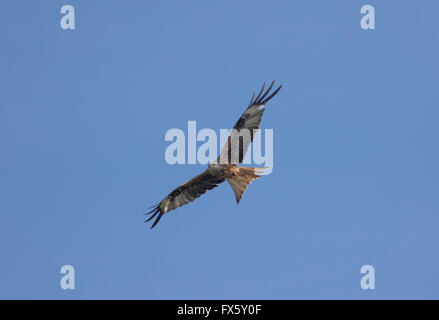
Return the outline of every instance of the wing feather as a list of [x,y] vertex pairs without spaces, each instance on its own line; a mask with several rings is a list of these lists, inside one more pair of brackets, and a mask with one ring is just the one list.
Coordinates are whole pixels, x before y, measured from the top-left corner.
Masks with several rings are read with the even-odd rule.
[[264,93],[265,83],[263,85],[257,96],[253,95],[248,107],[235,124],[230,134],[226,144],[222,150],[220,155],[216,161],[220,163],[238,164],[242,162],[250,144],[254,140],[254,135],[259,128],[265,108],[266,103],[276,95],[282,87],[281,85],[270,95],[266,99],[266,97],[270,92],[274,84],[274,80]]
[[144,222],[147,222],[157,217],[151,227],[151,228],[155,227],[163,215],[164,214],[195,200],[207,191],[216,187],[226,179],[220,178],[212,175],[206,170],[202,173],[191,180],[183,184],[174,190],[158,204],[150,208],[153,209],[145,214],[153,214]]

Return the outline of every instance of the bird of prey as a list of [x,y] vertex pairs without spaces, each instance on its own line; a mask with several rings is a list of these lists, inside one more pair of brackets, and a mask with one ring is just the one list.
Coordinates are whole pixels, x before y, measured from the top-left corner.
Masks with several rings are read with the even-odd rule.
[[226,179],[232,188],[238,204],[248,186],[254,179],[259,178],[265,168],[238,167],[237,164],[242,163],[246,152],[251,142],[253,141],[254,135],[259,128],[265,108],[266,103],[278,93],[282,86],[280,86],[268,96],[274,84],[274,80],[264,93],[265,82],[255,99],[255,92],[246,110],[238,120],[231,131],[226,144],[223,148],[220,155],[216,160],[209,163],[207,169],[202,173],[191,180],[181,185],[164,198],[161,202],[154,206],[146,215],[152,214],[145,222],[149,221],[157,217],[150,228],[154,228],[164,214],[195,200],[207,191],[216,187]]

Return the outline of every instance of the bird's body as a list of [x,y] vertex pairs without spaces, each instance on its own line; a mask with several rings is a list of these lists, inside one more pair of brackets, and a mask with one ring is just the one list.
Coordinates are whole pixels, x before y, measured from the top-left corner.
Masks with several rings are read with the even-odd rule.
[[220,177],[226,178],[227,173],[226,172],[228,169],[229,171],[231,166],[227,164],[210,163],[209,162],[207,171],[211,174],[215,176]]
[[274,80],[268,89],[262,94],[265,87],[265,83],[256,98],[254,93],[247,109],[238,120],[232,130],[226,144],[217,159],[209,164],[207,170],[194,178],[175,189],[148,213],[153,215],[145,221],[149,221],[157,216],[152,226],[152,228],[156,225],[164,214],[188,203],[193,201],[207,191],[212,189],[227,180],[234,192],[238,204],[242,196],[250,183],[255,179],[259,178],[265,168],[238,167],[237,164],[241,163],[250,144],[253,140],[256,130],[259,130],[259,126],[265,109],[265,105],[283,86],[279,86],[271,95],[266,98],[274,84]]

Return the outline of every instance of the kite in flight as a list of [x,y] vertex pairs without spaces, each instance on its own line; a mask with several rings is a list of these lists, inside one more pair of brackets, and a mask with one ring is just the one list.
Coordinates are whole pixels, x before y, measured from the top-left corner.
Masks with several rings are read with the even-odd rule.
[[226,144],[223,148],[219,157],[214,161],[208,164],[208,168],[202,173],[191,180],[183,184],[174,190],[159,203],[153,207],[147,214],[153,214],[144,222],[147,222],[157,217],[151,227],[154,228],[164,214],[195,200],[207,191],[216,187],[221,183],[227,180],[234,192],[238,204],[248,186],[254,179],[258,178],[265,168],[239,167],[235,165],[242,163],[246,152],[254,137],[254,133],[258,130],[265,108],[266,103],[277,94],[282,87],[282,85],[277,88],[272,94],[267,97],[274,84],[274,80],[264,93],[265,83],[263,85],[259,93],[255,99],[255,92],[246,110],[238,120],[231,131]]

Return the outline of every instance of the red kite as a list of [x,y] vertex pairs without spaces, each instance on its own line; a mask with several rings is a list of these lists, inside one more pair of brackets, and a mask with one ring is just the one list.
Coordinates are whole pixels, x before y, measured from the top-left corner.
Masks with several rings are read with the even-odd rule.
[[[272,94],[266,97],[270,92],[274,84],[274,80],[264,93],[265,83],[263,85],[257,97],[253,94],[252,98],[246,110],[238,120],[231,131],[229,138],[220,155],[216,161],[209,163],[207,170],[194,178],[175,189],[158,204],[152,207],[152,210],[145,214],[153,214],[145,222],[149,221],[158,216],[150,228],[154,228],[164,214],[195,200],[207,191],[213,189],[226,180],[228,181],[234,192],[238,204],[248,186],[254,179],[259,178],[264,168],[239,167],[235,165],[242,163],[247,150],[254,137],[254,133],[258,130],[265,108],[266,103],[277,94],[282,87],[282,85],[277,88]],[[248,132],[247,139],[244,133]]]

